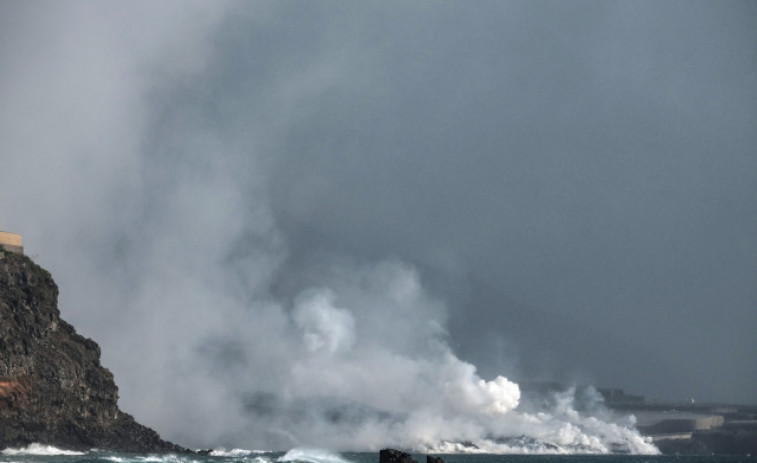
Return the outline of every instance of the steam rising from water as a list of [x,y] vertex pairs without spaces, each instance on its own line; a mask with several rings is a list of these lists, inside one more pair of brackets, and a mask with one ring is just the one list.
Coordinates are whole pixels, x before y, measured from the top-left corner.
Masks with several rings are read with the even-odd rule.
[[[267,84],[260,105],[277,109],[274,117],[253,118],[251,127],[219,129],[199,115],[204,103],[193,94],[212,73],[212,36],[226,11],[200,12],[179,8],[152,14],[142,11],[134,22],[153,21],[157,29],[132,25],[117,7],[99,6],[94,24],[112,26],[46,39],[95,68],[117,73],[104,82],[66,67],[66,62],[48,60],[47,51],[25,50],[29,61],[43,68],[36,74],[55,75],[64,66],[70,81],[95,86],[101,95],[79,119],[74,101],[47,99],[43,105],[76,113],[65,121],[71,126],[39,137],[2,137],[5,150],[29,152],[29,157],[3,168],[9,177],[26,170],[25,163],[65,166],[52,177],[30,177],[24,189],[57,184],[56,194],[37,208],[6,205],[8,215],[25,224],[26,244],[61,282],[63,315],[103,345],[103,363],[113,369],[122,392],[122,406],[168,438],[186,445],[286,449],[302,445],[357,450],[396,446],[426,451],[549,452],[656,452],[631,426],[577,413],[569,392],[548,409],[523,411],[519,386],[503,376],[482,379],[475,366],[457,357],[447,341],[445,303],[425,290],[421,273],[411,264],[391,257],[363,263],[341,255],[323,255],[291,266],[291,239],[278,227],[269,174],[271,159],[265,148],[276,145],[308,100],[336,84],[344,64],[339,61],[313,64]],[[156,88],[180,88],[157,103],[150,100]],[[146,32],[151,40],[141,38],[130,54],[111,55]],[[50,19],[60,32],[75,13]],[[23,73],[9,77],[9,85],[27,86]],[[2,134],[25,133],[10,119]],[[21,97],[4,105],[8,112],[28,103]],[[161,61],[160,56],[183,56],[179,61]],[[88,48],[81,52],[81,33]],[[89,123],[98,120],[96,135]],[[55,128],[58,118],[44,124]],[[54,240],[43,230],[55,230]],[[84,191],[69,186],[88,185]]]

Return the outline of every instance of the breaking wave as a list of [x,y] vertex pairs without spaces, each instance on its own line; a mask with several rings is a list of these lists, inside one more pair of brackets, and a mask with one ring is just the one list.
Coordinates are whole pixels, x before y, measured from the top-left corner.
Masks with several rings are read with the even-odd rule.
[[289,462],[308,463],[352,463],[338,454],[319,449],[306,449],[296,448],[291,450],[290,450],[276,460],[278,462],[285,463]]
[[27,455],[36,456],[78,456],[85,455],[86,452],[75,451],[62,449],[49,445],[45,445],[37,443],[33,443],[24,448],[9,448],[2,450],[1,454],[8,456],[23,456]]
[[212,450],[209,454],[210,456],[238,458],[243,457],[248,457],[252,455],[260,455],[272,452],[263,450],[253,450],[241,449],[237,448],[230,450],[226,450],[222,448]]
[[295,448],[284,453],[259,450],[237,449],[226,450],[222,449],[215,449],[209,452],[207,457],[192,455],[178,455],[174,454],[158,455],[131,455],[127,456],[118,454],[108,455],[100,459],[116,463],[197,463],[213,461],[218,462],[228,461],[238,463],[354,463],[335,453],[319,449]]

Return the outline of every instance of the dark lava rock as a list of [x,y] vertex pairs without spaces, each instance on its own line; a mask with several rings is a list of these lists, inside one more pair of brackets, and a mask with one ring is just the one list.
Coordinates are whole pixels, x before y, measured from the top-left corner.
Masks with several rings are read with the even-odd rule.
[[187,450],[161,439],[155,431],[140,424],[117,407],[118,390],[110,371],[100,365],[100,349],[95,342],[78,334],[72,326],[60,319],[57,304],[58,289],[50,274],[25,256],[0,250],[0,448],[25,446],[35,442],[64,448],[85,450],[91,448],[127,452],[183,452]]
[[411,455],[408,453],[393,449],[381,449],[379,455],[379,463],[419,463],[413,459]]
[[689,439],[667,439],[654,442],[664,455],[697,455],[701,456],[720,455],[757,455],[757,431],[739,430],[716,428],[715,429],[695,431]]
[[[394,449],[384,449],[380,450],[379,459],[379,463],[419,463],[408,453]],[[439,457],[434,457],[427,454],[426,463],[445,463],[443,459]]]

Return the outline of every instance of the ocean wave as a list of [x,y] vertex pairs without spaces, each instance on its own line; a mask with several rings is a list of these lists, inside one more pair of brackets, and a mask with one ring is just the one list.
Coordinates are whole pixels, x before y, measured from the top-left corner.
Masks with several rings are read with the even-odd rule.
[[196,459],[191,458],[186,455],[180,455],[172,454],[158,455],[153,454],[143,457],[137,457],[136,461],[140,463],[200,463],[200,461]]
[[123,457],[113,456],[108,456],[104,458],[105,460],[110,461],[116,463],[123,463],[129,460]]
[[259,455],[263,454],[270,453],[269,451],[261,450],[234,449],[230,450],[226,450],[222,448],[212,450],[209,454],[210,456],[221,457],[231,457],[235,458],[248,457],[254,455]]
[[24,448],[8,448],[1,451],[0,453],[7,456],[27,455],[44,456],[78,456],[85,455],[86,452],[75,451],[62,449],[52,446],[35,443],[33,443]]
[[116,454],[114,455],[99,456],[99,459],[115,463],[202,463],[200,460],[193,458],[189,455],[166,454],[162,455],[153,454],[139,455],[130,455]]
[[339,454],[320,449],[314,449],[296,448],[290,450],[276,460],[278,462],[284,463],[288,462],[307,463],[353,463],[339,455]]

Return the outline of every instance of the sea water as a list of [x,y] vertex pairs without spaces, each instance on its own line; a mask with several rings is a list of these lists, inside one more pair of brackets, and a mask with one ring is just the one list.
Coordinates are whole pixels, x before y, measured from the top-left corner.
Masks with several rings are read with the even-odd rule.
[[[7,449],[0,452],[0,463],[378,463],[378,452],[340,453],[314,449],[294,449],[287,452],[279,452],[235,449],[231,450],[215,450],[209,455],[181,455],[125,454],[94,450],[83,452],[68,451],[47,446],[34,445],[24,449]],[[439,455],[448,463],[757,463],[757,456],[645,456],[623,455],[505,455],[483,454],[445,454]],[[419,463],[425,463],[425,455],[413,455]]]

